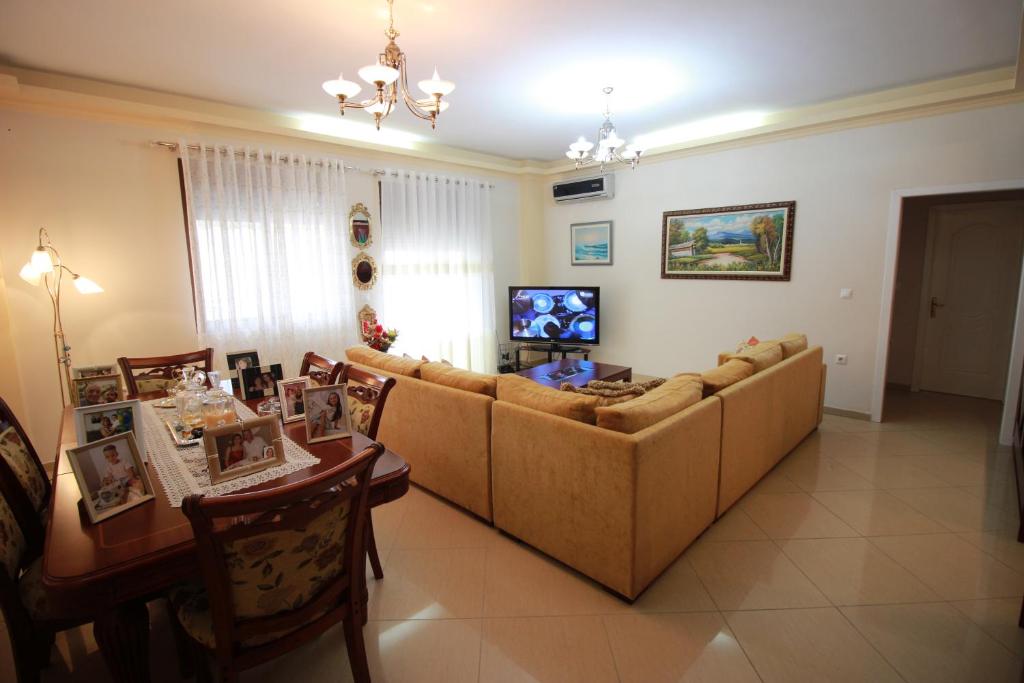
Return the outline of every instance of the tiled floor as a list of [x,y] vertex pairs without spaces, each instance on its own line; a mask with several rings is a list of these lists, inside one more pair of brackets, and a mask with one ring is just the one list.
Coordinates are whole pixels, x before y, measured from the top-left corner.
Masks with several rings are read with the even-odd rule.
[[[1014,481],[1010,449],[995,447],[998,404],[940,395],[893,394],[888,402],[890,421],[880,425],[832,416],[699,540],[631,607],[579,576],[417,488],[399,502],[375,511],[375,525],[386,577],[371,586],[370,617],[365,633],[374,681],[456,682],[461,681],[639,681],[1019,681],[1024,667],[1024,630],[1016,626],[1024,584],[1024,544],[1017,544]],[[261,683],[350,680],[342,632],[336,629],[305,648],[242,677]],[[63,634],[45,681],[105,681],[104,670],[88,627]],[[173,645],[161,604],[152,604],[154,680],[177,681]],[[6,638],[0,650],[0,680],[13,680]]]

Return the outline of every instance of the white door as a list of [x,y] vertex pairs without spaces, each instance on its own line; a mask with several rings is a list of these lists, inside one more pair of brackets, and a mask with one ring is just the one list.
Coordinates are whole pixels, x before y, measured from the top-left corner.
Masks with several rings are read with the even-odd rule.
[[927,390],[999,400],[1003,400],[1015,316],[1024,238],[1024,202],[942,206],[932,209],[929,225],[929,240],[931,244],[931,276],[924,289],[922,319],[925,323],[920,388]]

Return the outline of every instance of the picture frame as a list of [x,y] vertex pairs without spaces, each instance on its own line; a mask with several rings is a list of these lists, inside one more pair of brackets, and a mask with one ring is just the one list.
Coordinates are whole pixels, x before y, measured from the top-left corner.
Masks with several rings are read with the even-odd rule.
[[283,379],[283,373],[281,363],[269,365],[245,368],[241,372],[240,377],[242,398],[246,400],[273,396],[277,396],[277,382]]
[[105,365],[84,366],[71,369],[72,379],[82,379],[100,376],[112,375],[119,374],[117,364],[107,364]]
[[[347,384],[336,384],[303,389],[303,400],[305,411],[304,416],[307,440],[309,444],[349,437],[352,433],[350,416],[347,404]],[[332,403],[331,395],[337,395],[338,404]]]
[[660,274],[663,279],[704,279],[790,281],[796,206],[796,201],[777,202],[663,212]]
[[267,469],[284,463],[285,459],[280,422],[276,415],[268,415],[205,430],[203,437],[204,450],[206,454],[211,484],[216,484]]
[[277,389],[281,402],[281,417],[284,424],[304,420],[304,404],[303,389],[314,386],[309,376],[303,376],[284,380],[277,382]]
[[570,251],[571,265],[612,265],[612,231],[613,221],[604,221],[570,224]]
[[251,350],[235,351],[226,353],[226,358],[228,370],[228,376],[231,380],[233,390],[237,391],[240,390],[240,385],[239,370],[249,367],[260,367],[258,351],[254,349]]
[[134,432],[128,431],[65,450],[82,495],[81,503],[91,523],[97,523],[135,507],[155,498],[155,493],[145,465],[142,460]]
[[126,397],[119,373],[82,378],[76,378],[72,379],[71,395],[72,403],[75,407],[100,405],[123,401]]
[[[116,434],[131,432],[135,433],[136,443],[144,445],[144,427],[141,409],[141,400],[133,399],[113,403],[79,407],[74,410],[73,416],[77,441],[78,445],[85,445]],[[143,452],[143,461],[147,460]]]

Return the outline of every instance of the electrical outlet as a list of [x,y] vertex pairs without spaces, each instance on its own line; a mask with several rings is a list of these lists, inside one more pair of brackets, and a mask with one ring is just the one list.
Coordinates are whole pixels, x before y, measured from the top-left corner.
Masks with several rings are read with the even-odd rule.
[[842,288],[840,291],[840,299],[851,299],[853,296],[853,290],[849,288]]
[[846,365],[848,361],[848,357],[847,354],[835,354],[835,364],[840,365]]

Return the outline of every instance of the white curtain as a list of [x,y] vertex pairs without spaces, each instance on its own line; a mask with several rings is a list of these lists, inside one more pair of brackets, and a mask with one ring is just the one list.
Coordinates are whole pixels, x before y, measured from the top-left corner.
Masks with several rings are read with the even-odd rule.
[[347,242],[347,207],[343,161],[335,159],[306,157],[227,146],[191,148],[183,140],[179,145],[184,170],[200,342],[214,348],[219,367],[228,351],[256,349],[263,364],[282,363],[287,377],[297,374],[302,355],[309,350],[342,360],[344,348],[358,342]]
[[380,322],[387,327],[397,327],[400,334],[394,350],[418,357],[424,355],[432,360],[446,359],[456,366],[482,372],[495,372],[496,352],[490,187],[478,181],[432,174],[388,170],[381,180],[383,251],[383,304],[378,312]]

